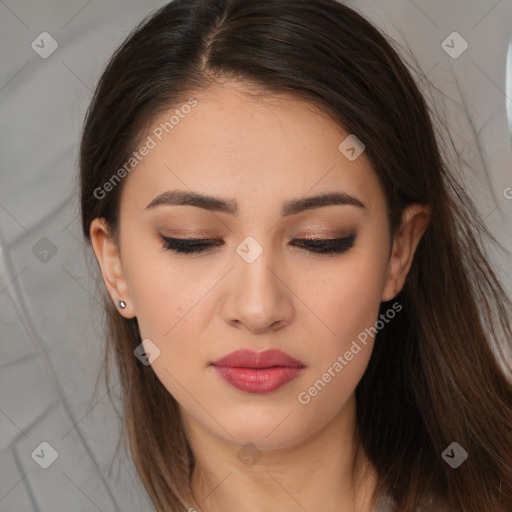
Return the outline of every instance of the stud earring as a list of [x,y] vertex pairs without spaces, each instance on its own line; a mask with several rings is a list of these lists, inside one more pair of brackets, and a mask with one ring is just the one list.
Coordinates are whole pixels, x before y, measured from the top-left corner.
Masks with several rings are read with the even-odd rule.
[[126,304],[123,300],[119,300],[118,304],[121,309],[125,309],[126,308]]

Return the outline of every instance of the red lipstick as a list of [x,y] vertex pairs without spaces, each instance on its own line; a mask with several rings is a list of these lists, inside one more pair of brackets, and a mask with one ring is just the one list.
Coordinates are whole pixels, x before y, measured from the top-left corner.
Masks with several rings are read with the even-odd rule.
[[304,366],[302,362],[278,350],[266,350],[259,352],[247,350],[238,350],[212,363],[212,365],[219,375],[236,388],[247,392],[260,394],[273,392],[295,378]]

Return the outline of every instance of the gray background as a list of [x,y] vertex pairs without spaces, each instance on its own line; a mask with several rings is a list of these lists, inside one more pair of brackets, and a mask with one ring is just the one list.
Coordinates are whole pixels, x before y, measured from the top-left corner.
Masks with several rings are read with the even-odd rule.
[[[104,346],[100,310],[89,258],[85,256],[79,227],[76,184],[78,140],[85,110],[107,58],[143,16],[166,2],[134,0],[101,2],[97,0],[0,0],[0,306],[1,328],[0,379],[0,511],[148,511],[153,509],[134,471],[130,458],[122,453],[113,460],[119,426],[100,374]],[[512,5],[510,1],[462,0],[434,1],[385,0],[378,2],[363,1],[350,3],[411,52],[435,88],[425,93],[448,122],[449,131],[464,162],[463,181],[493,233],[509,251],[512,247],[512,154],[510,137],[512,120],[512,61],[507,68],[507,53],[512,32]],[[512,290],[511,256],[493,249],[492,258],[508,291]],[[30,45],[43,32],[47,32],[59,43],[55,53],[43,60]],[[468,49],[457,58],[450,57],[441,44],[455,30],[468,42]],[[49,456],[48,448],[37,448],[46,440],[59,454],[47,470],[35,462]]]

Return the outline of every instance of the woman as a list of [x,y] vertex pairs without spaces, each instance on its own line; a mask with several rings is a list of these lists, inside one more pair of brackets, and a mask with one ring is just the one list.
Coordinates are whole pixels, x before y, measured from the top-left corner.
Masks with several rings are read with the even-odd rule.
[[511,344],[510,301],[487,261],[481,238],[487,234],[471,203],[446,168],[424,100],[406,67],[385,37],[353,10],[333,0],[174,0],[144,21],[115,53],[100,80],[86,119],[80,153],[82,225],[85,237],[92,245],[108,294],[105,305],[109,328],[109,350],[114,352],[124,393],[125,425],[136,468],[158,511],[305,510],[367,511],[512,511],[512,388],[501,349]]

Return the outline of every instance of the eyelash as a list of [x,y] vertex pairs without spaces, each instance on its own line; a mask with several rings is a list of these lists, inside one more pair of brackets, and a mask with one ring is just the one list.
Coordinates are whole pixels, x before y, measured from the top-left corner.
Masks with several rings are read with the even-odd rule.
[[[316,254],[339,254],[344,252],[353,247],[356,236],[355,233],[343,238],[329,239],[296,239],[295,241],[306,247],[306,250]],[[171,250],[177,253],[188,254],[196,254],[205,252],[205,250],[214,245],[222,245],[221,241],[214,239],[196,239],[170,238],[161,236],[165,250]]]

